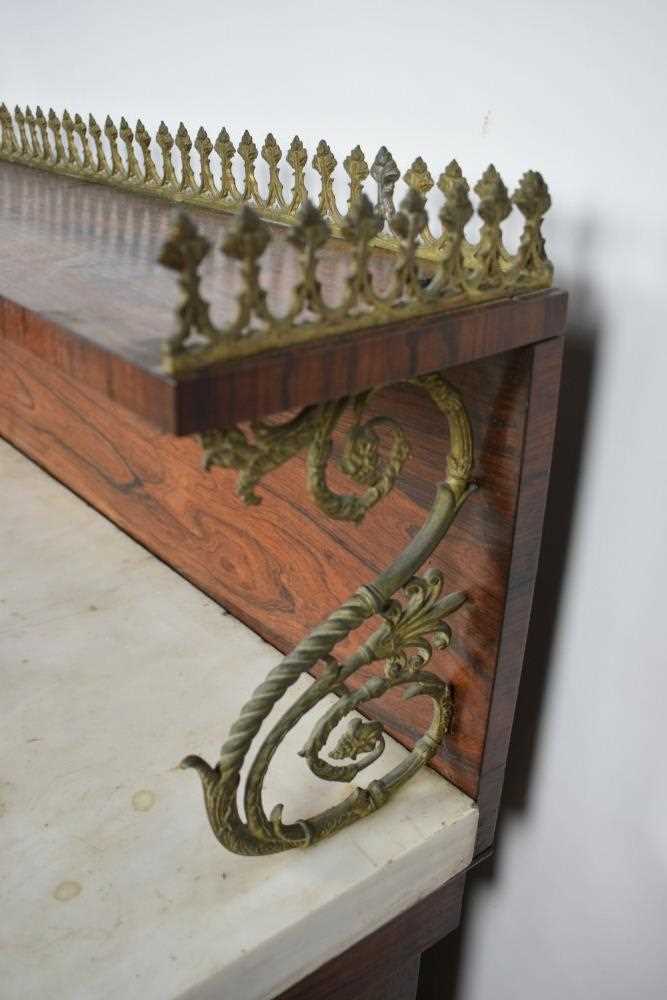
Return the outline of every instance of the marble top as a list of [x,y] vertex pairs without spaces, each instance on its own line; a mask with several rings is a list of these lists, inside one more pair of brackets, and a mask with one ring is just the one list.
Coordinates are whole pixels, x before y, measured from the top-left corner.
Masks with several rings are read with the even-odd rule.
[[[279,659],[278,652],[15,450],[0,441],[0,481],[4,495],[0,523],[0,669],[2,688],[0,807],[0,990],[3,1000],[174,1000],[268,1000],[442,884],[471,861],[478,813],[471,800],[431,771],[422,771],[386,808],[316,847],[258,859],[230,855],[216,842],[207,823],[198,776],[176,768],[185,753],[199,753],[213,762],[229,726],[253,688]],[[288,821],[330,805],[350,789],[316,780],[296,754],[312,724],[308,719],[279,752],[266,783],[267,805],[285,801]],[[384,757],[365,773],[364,784],[399,761],[407,752],[389,738]]]

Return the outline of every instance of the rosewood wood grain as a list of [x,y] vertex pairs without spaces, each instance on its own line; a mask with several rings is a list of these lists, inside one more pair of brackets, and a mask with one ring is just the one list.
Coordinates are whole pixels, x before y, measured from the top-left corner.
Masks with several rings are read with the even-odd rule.
[[[408,387],[387,388],[373,401],[376,412],[392,413],[405,428],[414,451],[395,489],[359,527],[323,518],[306,494],[304,460],[296,458],[268,477],[260,489],[265,501],[257,508],[245,508],[233,494],[235,473],[217,469],[206,475],[201,469],[201,452],[195,441],[165,436],[121,407],[9,341],[0,342],[0,433],[277,647],[286,652],[354,590],[388,564],[422,524],[437,481],[442,477],[447,446],[445,420],[421,391]],[[502,626],[529,389],[530,348],[450,370],[449,374],[468,400],[477,448],[476,474],[481,488],[466,505],[430,564],[443,570],[447,589],[465,588],[470,599],[452,621],[456,639],[450,652],[435,656],[432,668],[455,684],[457,700],[453,731],[433,765],[471,796],[476,794],[491,691]],[[429,724],[430,708],[426,699],[403,700],[395,694],[367,706],[395,737],[410,747]],[[332,487],[349,487],[349,482],[332,474]],[[355,683],[361,683],[368,674],[361,671]]]
[[512,558],[508,582],[502,634],[492,693],[478,789],[478,801],[480,812],[476,852],[485,851],[493,842],[521,674],[539,555],[556,423],[564,340],[558,337],[533,348],[531,381]]
[[274,1000],[412,1000],[416,996],[419,955],[458,926],[466,874],[462,873],[425,898],[291,988],[277,996]]
[[[567,295],[554,290],[422,318],[397,322],[270,353],[176,380],[160,372],[160,343],[173,329],[173,315],[178,296],[175,276],[154,263],[169,226],[170,208],[158,201],[0,163],[0,337],[7,338],[167,432],[183,435],[259,417],[489,356],[560,334],[564,326]],[[216,254],[205,272],[204,291],[212,301],[214,315],[230,313],[236,288],[234,271]],[[279,300],[287,295],[294,279],[292,258],[278,249],[269,256],[263,278],[271,296]],[[324,259],[319,273],[326,295],[332,295],[345,276],[345,254],[338,245]],[[199,225],[217,245],[230,222],[230,217],[194,210]]]

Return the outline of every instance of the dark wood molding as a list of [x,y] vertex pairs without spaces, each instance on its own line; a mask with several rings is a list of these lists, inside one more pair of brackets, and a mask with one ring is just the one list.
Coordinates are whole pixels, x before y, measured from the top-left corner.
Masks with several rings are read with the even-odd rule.
[[417,320],[405,321],[307,344],[296,350],[273,351],[180,381],[145,369],[5,297],[0,296],[0,335],[14,342],[166,432],[180,436],[260,418],[319,401],[357,393],[370,387],[391,384],[413,376],[454,366],[534,343],[563,331],[567,294],[555,290],[516,300],[511,300]]
[[536,346],[533,350],[531,383],[519,495],[502,635],[491,700],[478,792],[480,815],[476,852],[484,851],[492,844],[500,803],[506,763],[521,675],[539,556],[544,512],[546,503],[557,415],[564,340],[559,337]]
[[[411,1000],[416,995],[417,977],[410,978],[418,965],[420,954],[458,926],[466,877],[465,870],[435,891],[292,987],[276,996],[275,1000],[378,1000]],[[392,988],[392,983],[404,992],[381,992]]]

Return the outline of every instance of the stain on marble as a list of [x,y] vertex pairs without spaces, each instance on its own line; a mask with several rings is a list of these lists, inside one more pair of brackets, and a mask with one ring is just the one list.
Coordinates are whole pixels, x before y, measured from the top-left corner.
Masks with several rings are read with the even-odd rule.
[[70,880],[65,880],[58,885],[53,892],[53,896],[57,901],[66,902],[75,898],[82,892],[82,886],[78,881]]
[[156,796],[152,791],[145,789],[141,789],[132,796],[132,806],[135,811],[146,812],[152,808],[156,801]]

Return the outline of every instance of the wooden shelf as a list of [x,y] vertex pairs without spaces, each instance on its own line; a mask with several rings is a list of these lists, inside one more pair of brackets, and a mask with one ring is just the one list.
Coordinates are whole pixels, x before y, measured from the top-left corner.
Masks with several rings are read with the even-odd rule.
[[[567,294],[556,289],[488,304],[363,329],[303,345],[272,351],[175,379],[161,371],[161,343],[172,331],[178,294],[174,275],[155,263],[173,215],[169,206],[156,200],[0,162],[0,223],[3,237],[0,252],[0,334],[166,432],[184,435],[264,416],[479,359],[558,336],[564,329]],[[237,288],[228,261],[214,254],[205,275],[205,291],[217,319],[232,315]],[[276,235],[264,277],[270,296],[280,305],[287,299],[295,279],[284,239],[285,228],[275,226]],[[334,297],[345,276],[347,251],[341,242],[326,246],[320,272],[325,295]],[[192,209],[199,227],[217,246],[234,217]],[[386,250],[374,255],[379,270],[390,261]]]

